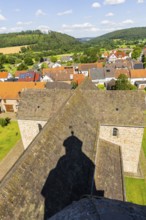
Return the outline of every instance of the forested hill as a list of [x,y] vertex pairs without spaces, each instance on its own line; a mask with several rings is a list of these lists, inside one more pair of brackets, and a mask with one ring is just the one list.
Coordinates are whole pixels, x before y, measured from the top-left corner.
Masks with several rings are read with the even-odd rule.
[[68,51],[73,48],[75,49],[76,48],[82,44],[76,39],[66,34],[64,34],[57,32],[51,31],[47,33],[49,34],[45,34],[38,30],[34,31],[29,31],[17,33],[14,33],[0,34],[0,48],[15,46],[20,46],[27,45],[31,47],[34,51],[49,50],[59,50],[60,48],[60,51]]
[[112,32],[95,38],[90,41],[90,42],[95,43],[100,42],[98,41],[109,40],[119,39],[126,40],[133,40],[142,39],[146,38],[146,27],[138,27],[134,28],[124,29]]

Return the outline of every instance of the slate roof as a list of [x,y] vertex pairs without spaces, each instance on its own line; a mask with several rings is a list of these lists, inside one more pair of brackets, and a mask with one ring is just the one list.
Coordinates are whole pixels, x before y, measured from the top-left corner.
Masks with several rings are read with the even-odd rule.
[[[60,109],[60,108],[73,93],[73,91],[64,89],[55,89],[35,90],[27,89],[21,93],[21,98],[18,111],[17,116],[18,119],[29,120],[43,120],[47,121],[52,115]],[[27,108],[27,112],[26,110]]]
[[63,82],[47,82],[45,86],[46,89],[71,89],[71,84],[70,84]]
[[[96,117],[98,121],[103,124],[107,125],[136,126],[143,126],[144,121],[143,118],[143,112],[146,108],[145,103],[145,94],[141,92],[133,91],[97,91],[97,88],[88,77],[80,85],[75,91],[63,90],[51,90],[43,91],[27,90],[21,94],[21,99],[19,107],[18,116],[19,119],[32,119],[36,120],[39,118],[42,120],[46,120],[50,118],[51,112],[56,112],[57,108],[59,111],[59,107],[66,102],[67,99],[77,90],[81,90],[81,92],[84,97],[91,106]],[[27,106],[27,112],[25,111]]]
[[[3,181],[0,187],[0,219],[8,219],[8,217],[12,219],[43,219],[44,211],[44,198],[47,208],[48,204],[52,214],[65,207],[73,201],[71,195],[78,191],[76,199],[82,194],[89,194],[91,190],[95,157],[96,145],[96,140],[99,134],[98,125],[91,108],[82,94],[80,90],[77,90],[77,95],[72,95],[60,112],[50,119],[41,132],[34,140]],[[75,144],[79,143],[81,151],[75,148],[75,152],[68,148],[68,144]],[[45,189],[49,183],[50,194],[51,196],[51,203],[50,205]],[[72,169],[77,169],[75,177]],[[76,181],[80,180],[81,182],[76,187]],[[73,165],[77,158],[77,162],[75,168]],[[57,196],[57,200],[53,198]],[[83,164],[84,169],[81,168]],[[88,182],[87,183],[87,177],[88,175]]]
[[135,69],[143,69],[143,63],[135,63],[133,67]]
[[90,68],[89,75],[92,80],[98,80],[105,79],[104,69],[102,68],[92,68],[91,70]]
[[120,146],[114,144],[101,139],[100,138],[99,143],[97,150],[97,158],[95,174],[95,178],[96,188],[99,190],[104,191],[104,197],[123,201],[125,200],[124,197],[123,174],[122,163],[122,159]]
[[109,67],[110,68],[104,67],[104,70],[105,78],[112,78],[113,77],[114,79],[115,75],[115,68]]
[[102,198],[92,198],[88,197],[90,198],[85,198],[80,200],[80,201],[72,203],[72,204],[64,209],[60,212],[53,216],[50,220],[81,220],[85,219],[90,220],[112,220],[110,219],[117,220],[133,220],[131,219],[140,220],[145,220],[146,216],[146,208],[145,206],[141,206],[126,202],[124,202],[113,200]]
[[[27,108],[27,114],[36,117],[44,113],[44,107],[46,111],[45,116],[49,117],[46,125],[29,146],[7,175],[3,180],[0,186],[0,219],[4,220],[13,219],[21,220],[26,219],[47,219],[64,208],[75,200],[80,200],[80,198],[86,194],[90,195],[96,193],[96,179],[93,175],[96,161],[95,159],[99,137],[99,123],[103,122],[118,123],[128,124],[140,119],[136,124],[142,123],[142,116],[143,104],[145,96],[144,93],[136,92],[132,94],[131,91],[122,93],[120,91],[116,93],[97,91],[91,86],[91,82],[87,77],[84,82],[75,91],[53,90],[46,90],[46,95],[42,89],[38,97],[34,91],[30,96],[30,91],[22,93],[22,98],[19,111],[23,119],[27,119],[27,115],[22,111]],[[100,146],[105,147],[105,151],[100,152],[100,155],[106,151],[109,156],[107,162],[107,169],[105,173],[112,170],[108,163],[113,167],[113,164],[110,158],[114,159],[117,169],[120,170],[119,153],[119,147],[114,151],[115,147],[108,143],[100,142]],[[109,189],[112,189],[110,195],[113,193],[112,182],[106,181],[110,184]],[[111,211],[114,204],[111,200],[109,204]],[[82,210],[87,212],[87,207],[91,210],[89,206],[86,206],[86,210],[82,205]],[[121,176],[116,176],[119,184],[121,184],[120,180]],[[120,214],[122,210],[121,206],[118,210]],[[50,100],[51,110],[47,101]],[[40,104],[38,109],[38,102],[42,100]],[[110,155],[110,152],[115,153],[115,155]],[[51,214],[48,217],[48,209]],[[143,214],[145,209],[141,209]],[[106,149],[109,145],[110,150]],[[114,156],[117,155],[117,160]],[[102,164],[99,160],[99,165]],[[73,216],[76,216],[75,211]],[[134,109],[136,105],[137,110]],[[117,112],[117,107],[119,108]],[[45,208],[45,217],[44,215]]]

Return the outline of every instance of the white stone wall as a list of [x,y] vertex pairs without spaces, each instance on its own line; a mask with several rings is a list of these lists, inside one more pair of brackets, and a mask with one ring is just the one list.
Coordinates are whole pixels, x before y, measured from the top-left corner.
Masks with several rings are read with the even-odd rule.
[[5,100],[5,103],[3,99],[1,102],[1,104],[2,110],[6,111],[6,109],[5,105],[12,105],[13,107],[14,112],[17,112],[18,110],[18,104],[17,100],[7,100],[9,99]]
[[[137,172],[137,171],[139,160],[140,151],[142,143],[144,128],[132,127],[127,127],[101,126],[100,129],[100,138],[121,146],[123,162],[123,166],[124,172],[138,173]],[[118,134],[117,136],[113,136],[113,128],[117,128],[118,130]]]
[[25,120],[18,120],[18,123],[21,134],[22,139],[24,147],[25,150],[29,145],[39,132],[39,128],[38,124],[40,124],[42,127],[43,128],[47,121],[41,121]]

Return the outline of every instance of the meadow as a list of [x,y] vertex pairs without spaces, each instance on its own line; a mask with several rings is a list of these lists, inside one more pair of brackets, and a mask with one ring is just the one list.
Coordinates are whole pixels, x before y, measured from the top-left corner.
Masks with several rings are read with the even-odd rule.
[[4,127],[0,126],[0,162],[7,154],[15,145],[21,138],[19,129],[18,124],[16,121],[11,121],[8,125]]

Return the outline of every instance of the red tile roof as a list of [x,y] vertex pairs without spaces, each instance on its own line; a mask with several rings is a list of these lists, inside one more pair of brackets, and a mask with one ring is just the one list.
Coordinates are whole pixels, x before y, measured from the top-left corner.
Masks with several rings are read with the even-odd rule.
[[131,78],[146,78],[146,69],[132,69],[130,70]]
[[0,72],[0,78],[3,79],[7,78],[8,76],[8,72]]
[[0,99],[19,99],[19,92],[20,92],[24,89],[30,88],[35,89],[41,89],[45,88],[45,83],[43,82],[0,82]]
[[73,77],[73,81],[78,83],[78,85],[82,82],[84,81],[85,77],[83,74],[74,74]]

